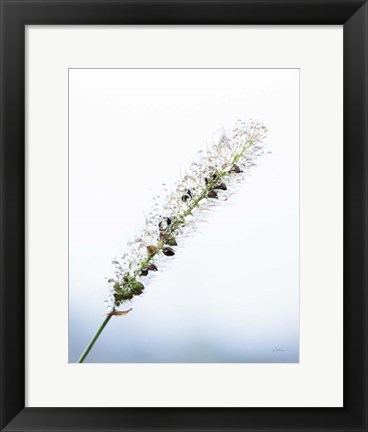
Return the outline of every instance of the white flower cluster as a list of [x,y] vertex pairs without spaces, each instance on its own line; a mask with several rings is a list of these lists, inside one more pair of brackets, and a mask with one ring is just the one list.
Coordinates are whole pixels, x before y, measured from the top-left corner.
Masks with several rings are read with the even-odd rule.
[[222,131],[218,140],[207,151],[200,151],[183,178],[175,184],[171,193],[165,185],[165,197],[154,197],[154,206],[146,218],[146,224],[138,237],[128,243],[127,252],[118,260],[114,260],[113,264],[115,269],[114,276],[109,279],[110,291],[109,297],[106,303],[110,311],[114,311],[123,303],[131,300],[134,296],[142,294],[144,287],[156,271],[161,270],[175,253],[175,248],[182,239],[196,230],[198,223],[205,218],[206,212],[214,206],[224,202],[234,193],[237,184],[242,182],[251,169],[256,165],[256,161],[265,151],[264,139],[267,132],[266,128],[262,123],[252,120],[246,122],[238,120],[234,129],[228,132]]

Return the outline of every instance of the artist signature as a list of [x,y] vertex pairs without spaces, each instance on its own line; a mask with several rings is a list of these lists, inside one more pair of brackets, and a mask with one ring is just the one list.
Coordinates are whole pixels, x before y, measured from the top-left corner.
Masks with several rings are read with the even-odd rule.
[[276,353],[281,352],[285,352],[285,349],[283,348],[278,347],[274,347],[272,350],[272,352]]

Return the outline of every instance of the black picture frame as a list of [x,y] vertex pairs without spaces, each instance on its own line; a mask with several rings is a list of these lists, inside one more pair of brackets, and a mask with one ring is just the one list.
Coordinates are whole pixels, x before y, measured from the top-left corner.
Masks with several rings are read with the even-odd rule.
[[[1,299],[1,383],[0,394],[1,408],[0,429],[4,431],[193,431],[280,431],[284,430],[307,431],[367,431],[367,273],[366,269],[367,251],[367,83],[368,76],[367,33],[368,2],[361,0],[204,0],[191,1],[137,0],[133,1],[115,0],[0,0],[1,8],[1,224]],[[25,137],[25,26],[32,24],[45,25],[76,24],[105,25],[128,24],[176,24],[210,24],[343,25],[344,34],[344,270],[344,408],[97,408],[25,408]]]

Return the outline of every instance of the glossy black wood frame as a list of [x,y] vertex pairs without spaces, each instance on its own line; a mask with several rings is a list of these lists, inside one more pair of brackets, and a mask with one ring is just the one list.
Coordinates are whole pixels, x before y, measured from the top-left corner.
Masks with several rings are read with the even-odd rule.
[[[162,1],[79,0],[69,1],[0,0],[1,8],[1,181],[1,317],[1,408],[0,429],[6,431],[119,431],[206,431],[296,430],[303,431],[367,431],[367,296],[367,148],[367,59],[367,3],[361,0],[230,0]],[[344,408],[198,409],[130,409],[28,408],[24,408],[25,332],[24,304],[25,288],[25,213],[24,134],[25,52],[24,29],[28,24],[178,24],[344,24]]]

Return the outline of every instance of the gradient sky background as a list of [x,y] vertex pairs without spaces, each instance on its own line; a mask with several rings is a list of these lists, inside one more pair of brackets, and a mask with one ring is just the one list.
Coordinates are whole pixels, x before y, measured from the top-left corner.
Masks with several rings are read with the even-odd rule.
[[295,69],[147,69],[141,70],[73,69],[69,73],[69,361],[75,362],[104,318],[107,289],[106,279],[112,272],[111,259],[123,255],[125,245],[144,224],[144,212],[150,208],[153,193],[159,190],[162,182],[172,183],[198,150],[206,146],[220,127],[232,127],[237,119],[258,118],[269,128],[268,141],[272,154],[264,157],[243,184],[236,196],[225,205],[216,209],[193,237],[186,240],[166,270],[158,273],[142,295],[132,303],[133,311],[126,316],[111,319],[86,361],[95,362],[298,362],[299,354],[299,71]]

